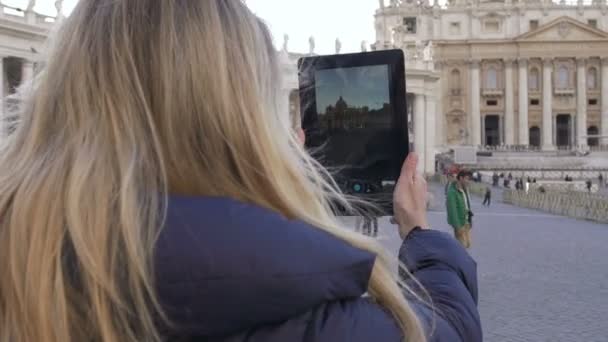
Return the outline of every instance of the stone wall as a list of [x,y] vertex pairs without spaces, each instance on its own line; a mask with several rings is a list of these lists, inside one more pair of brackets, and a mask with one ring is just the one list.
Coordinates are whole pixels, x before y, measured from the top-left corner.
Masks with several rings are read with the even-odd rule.
[[547,192],[543,193],[532,191],[527,194],[523,191],[506,190],[502,193],[504,202],[518,206],[545,211],[550,213],[608,224],[608,198],[596,195],[584,193]]

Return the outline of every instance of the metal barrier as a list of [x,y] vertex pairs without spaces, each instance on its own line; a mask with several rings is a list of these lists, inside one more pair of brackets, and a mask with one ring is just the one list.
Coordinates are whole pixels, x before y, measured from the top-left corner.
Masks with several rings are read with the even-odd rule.
[[503,191],[503,199],[505,203],[527,208],[540,210],[563,216],[608,224],[608,197],[585,193],[567,192],[569,193],[547,191],[543,192],[537,191],[531,191],[527,193],[523,191],[509,190]]

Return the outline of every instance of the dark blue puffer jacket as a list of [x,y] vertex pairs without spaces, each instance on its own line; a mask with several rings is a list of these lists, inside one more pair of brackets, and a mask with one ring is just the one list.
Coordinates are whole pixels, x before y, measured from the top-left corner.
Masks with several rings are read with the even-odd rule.
[[[372,254],[355,248],[320,230],[298,221],[291,221],[271,211],[229,199],[215,198],[171,198],[167,221],[157,244],[155,260],[158,295],[173,325],[162,329],[168,341],[274,342],[299,341],[314,342],[402,341],[401,333],[390,314],[364,296],[375,258]],[[477,296],[476,264],[453,238],[439,231],[414,231],[402,246],[400,257],[428,291],[434,303],[435,314],[427,306],[413,302],[414,308],[427,328],[431,341],[457,341],[476,342],[482,340],[480,322],[476,306]]]

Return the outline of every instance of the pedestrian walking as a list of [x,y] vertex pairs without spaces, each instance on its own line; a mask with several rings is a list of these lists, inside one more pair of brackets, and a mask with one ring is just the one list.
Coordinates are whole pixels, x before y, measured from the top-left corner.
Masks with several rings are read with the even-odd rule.
[[486,190],[484,198],[483,205],[486,206],[490,207],[491,203],[491,197],[492,193],[490,187],[487,187]]

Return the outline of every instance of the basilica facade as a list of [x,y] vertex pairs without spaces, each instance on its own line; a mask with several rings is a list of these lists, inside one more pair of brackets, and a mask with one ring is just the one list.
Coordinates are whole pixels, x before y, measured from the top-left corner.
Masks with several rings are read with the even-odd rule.
[[381,0],[375,16],[376,42],[373,49],[402,48],[409,59],[422,58],[433,61],[434,70],[439,74],[437,89],[435,127],[425,127],[424,131],[433,133],[434,137],[424,140],[435,145],[436,151],[455,145],[491,146],[518,145],[545,150],[554,150],[558,148],[585,148],[589,146],[608,145],[608,4],[606,0],[587,2],[517,1],[451,0],[443,8],[437,1],[391,1],[387,3]]

